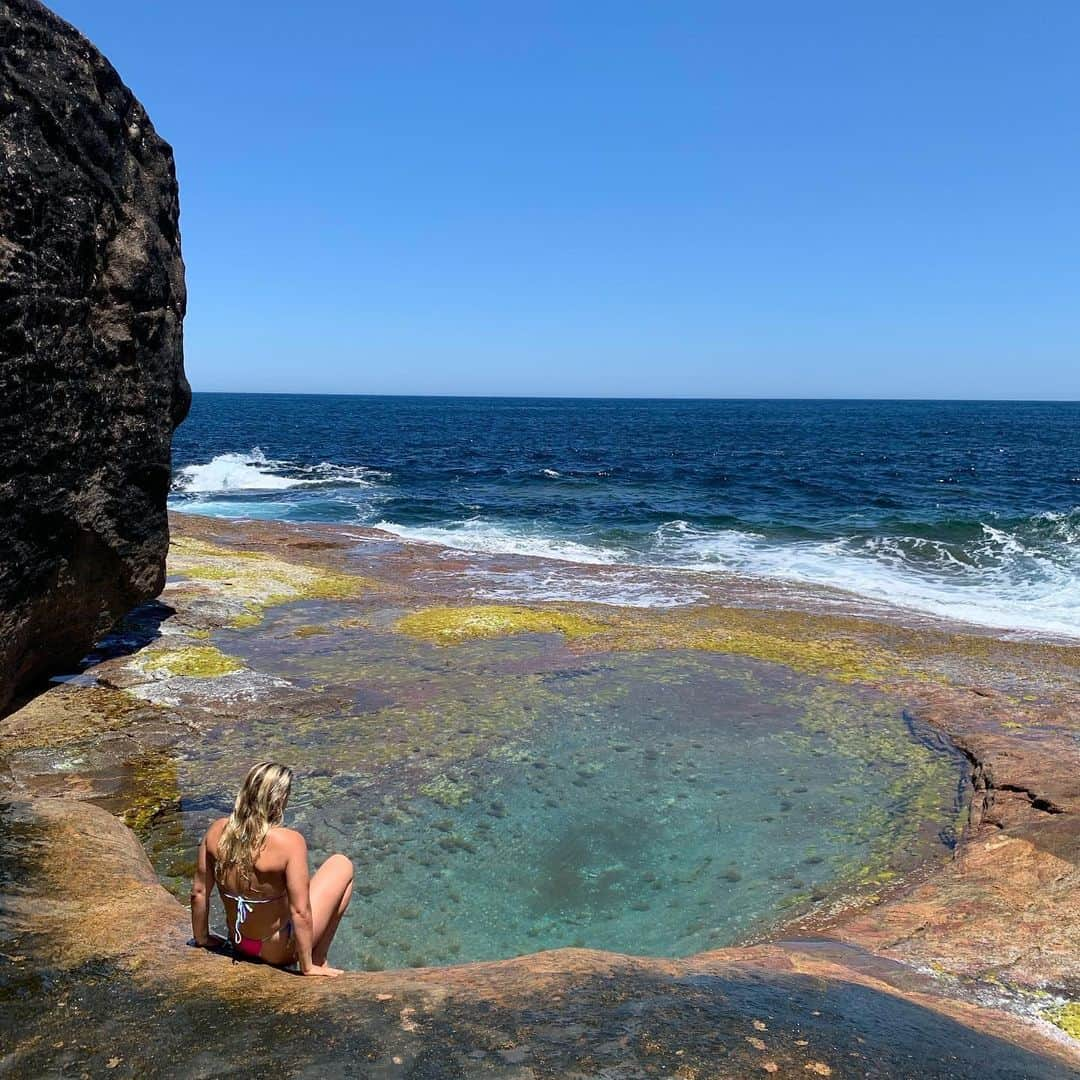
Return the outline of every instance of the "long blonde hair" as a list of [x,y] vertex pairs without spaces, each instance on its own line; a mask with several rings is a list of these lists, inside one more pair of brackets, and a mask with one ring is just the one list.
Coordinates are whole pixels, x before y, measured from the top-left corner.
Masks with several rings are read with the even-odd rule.
[[219,839],[217,848],[215,875],[222,882],[230,871],[236,870],[242,880],[248,880],[252,875],[255,863],[271,828],[282,824],[284,812],[291,791],[292,769],[267,760],[256,765],[249,771],[237,796],[233,810]]

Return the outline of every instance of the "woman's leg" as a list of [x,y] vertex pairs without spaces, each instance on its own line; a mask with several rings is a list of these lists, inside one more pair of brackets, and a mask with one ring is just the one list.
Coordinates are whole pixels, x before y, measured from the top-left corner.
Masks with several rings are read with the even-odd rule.
[[312,961],[317,964],[325,964],[329,948],[339,923],[351,900],[354,870],[351,861],[342,854],[334,854],[325,861],[310,881],[310,905],[312,914],[313,934]]

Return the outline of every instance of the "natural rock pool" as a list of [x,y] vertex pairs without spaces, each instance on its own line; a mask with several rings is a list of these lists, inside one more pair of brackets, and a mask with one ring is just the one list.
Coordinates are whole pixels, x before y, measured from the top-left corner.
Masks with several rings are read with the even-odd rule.
[[[245,768],[263,757],[282,759],[298,771],[288,823],[305,831],[315,860],[341,849],[356,863],[356,894],[331,956],[338,965],[374,968],[492,959],[571,944],[650,955],[682,955],[745,940],[803,911],[854,893],[873,893],[922,860],[946,853],[956,815],[960,763],[954,755],[918,738],[895,700],[745,658],[691,651],[574,655],[556,634],[527,634],[440,647],[369,625],[343,625],[332,604],[308,603],[275,609],[258,628],[215,633],[214,644],[259,672],[286,681],[276,702],[233,707],[192,749],[146,762],[157,788],[176,786],[180,803],[136,822],[167,885],[185,897],[198,834],[215,817],[226,812]],[[325,712],[314,716],[290,701],[296,687],[315,690]]]

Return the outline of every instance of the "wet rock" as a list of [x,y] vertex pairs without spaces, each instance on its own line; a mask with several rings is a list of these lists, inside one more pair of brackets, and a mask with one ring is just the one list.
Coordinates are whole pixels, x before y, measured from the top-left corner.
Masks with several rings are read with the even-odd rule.
[[162,590],[168,537],[166,510],[172,432],[187,412],[191,395],[181,366],[185,292],[178,226],[178,194],[171,151],[111,65],[81,35],[34,0],[5,0],[0,6],[0,519],[0,711],[17,688],[75,663],[125,612]]

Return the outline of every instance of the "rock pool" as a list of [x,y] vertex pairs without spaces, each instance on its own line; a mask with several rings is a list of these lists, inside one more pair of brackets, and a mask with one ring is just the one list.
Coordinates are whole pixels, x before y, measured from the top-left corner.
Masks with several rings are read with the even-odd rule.
[[947,854],[956,817],[960,761],[910,726],[897,700],[740,657],[695,651],[574,654],[557,634],[526,634],[443,647],[412,639],[370,620],[349,624],[331,603],[309,602],[275,609],[259,627],[217,631],[212,644],[252,669],[309,691],[324,710],[317,716],[291,705],[224,715],[196,745],[146,761],[151,787],[175,787],[180,801],[134,821],[168,886],[184,897],[199,831],[228,808],[242,772],[258,758],[274,757],[292,764],[298,774],[288,823],[305,831],[315,859],[343,849],[357,864],[356,895],[330,958],[342,966],[376,969],[493,959],[571,944],[648,955],[684,955],[752,938],[799,914],[877,891],[922,861]]

